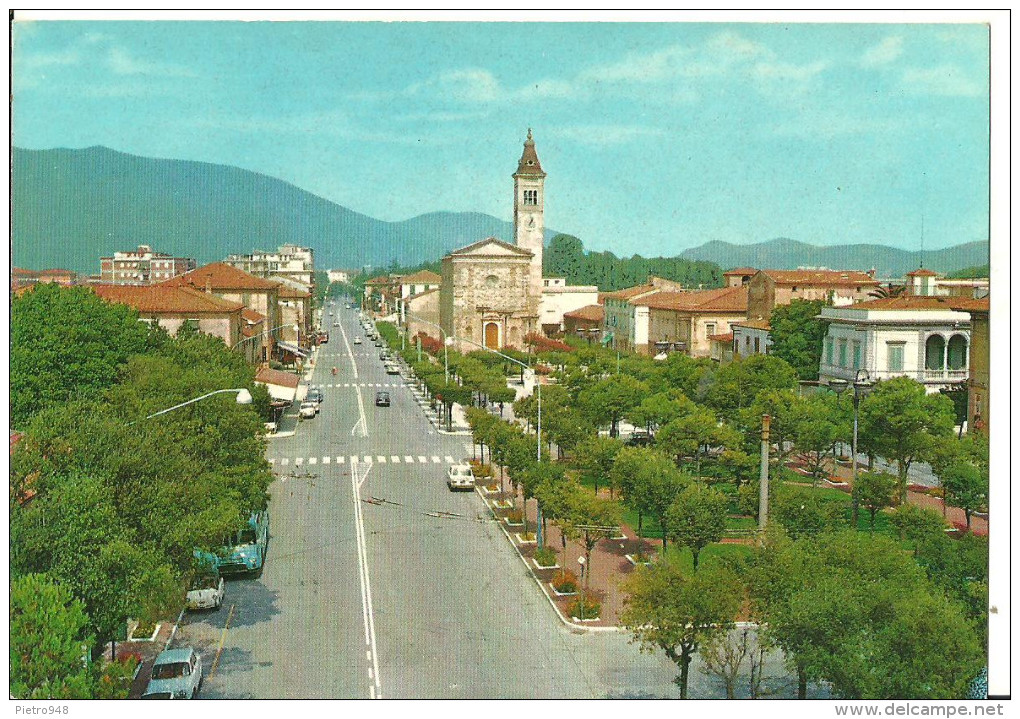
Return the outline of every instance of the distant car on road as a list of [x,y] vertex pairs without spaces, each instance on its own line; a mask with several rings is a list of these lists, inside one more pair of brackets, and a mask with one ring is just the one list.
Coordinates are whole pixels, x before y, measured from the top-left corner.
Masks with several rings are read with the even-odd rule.
[[393,363],[387,363],[385,366],[385,370],[388,375],[397,375],[401,372],[399,366]]
[[388,392],[377,392],[375,398],[375,405],[389,407],[390,405],[390,396]]
[[323,400],[323,395],[320,389],[313,387],[308,390],[305,401],[316,403],[316,411],[318,411]]
[[626,442],[627,446],[648,446],[654,444],[654,437],[647,432],[642,430],[635,430]]
[[349,304],[345,304],[345,309],[351,309],[351,305]]
[[151,676],[142,699],[194,699],[201,687],[203,676],[202,657],[191,647],[164,650],[157,656],[151,671]]
[[318,406],[316,402],[304,401],[300,406],[299,413],[301,418],[306,419],[314,418],[318,412]]
[[361,337],[355,337],[353,341],[353,344],[358,345],[362,344],[362,341]]
[[377,339],[374,343],[375,347],[380,348],[384,346],[384,344],[381,340]]
[[447,474],[447,485],[451,491],[469,491],[473,489],[475,485],[475,479],[470,465],[466,464],[450,465]]

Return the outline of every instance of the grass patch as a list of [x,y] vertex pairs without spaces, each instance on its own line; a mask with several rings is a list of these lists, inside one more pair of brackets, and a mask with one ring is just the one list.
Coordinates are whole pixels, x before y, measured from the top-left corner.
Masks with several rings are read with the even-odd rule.
[[[750,557],[753,552],[753,547],[747,545],[714,543],[707,546],[700,552],[699,561],[699,568],[719,562],[740,562]],[[686,547],[680,547],[671,544],[667,547],[666,558],[670,562],[678,563],[681,568],[687,571],[693,571],[693,555],[690,549]]]

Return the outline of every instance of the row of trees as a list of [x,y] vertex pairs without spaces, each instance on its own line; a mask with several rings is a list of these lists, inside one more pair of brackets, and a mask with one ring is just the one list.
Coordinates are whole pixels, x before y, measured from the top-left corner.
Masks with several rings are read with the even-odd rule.
[[[250,513],[265,507],[271,476],[261,430],[270,405],[264,386],[254,384],[254,370],[220,340],[185,328],[175,337],[139,321],[136,313],[125,307],[105,303],[86,290],[47,285],[15,298],[12,304],[12,406],[19,407],[14,426],[24,434],[11,457],[10,556],[12,587],[45,585],[51,606],[33,602],[18,607],[20,635],[12,643],[74,645],[98,657],[104,645],[122,634],[128,617],[154,621],[181,608],[196,548],[212,551],[243,527]],[[21,674],[12,677],[12,693],[19,695],[92,696],[55,665],[37,665],[49,656],[29,653],[18,658]],[[217,396],[147,421],[145,416],[225,387],[249,389],[255,402],[239,406],[230,394]],[[35,611],[64,612],[70,619],[53,624],[28,615]],[[36,376],[56,378],[53,383],[39,386]],[[83,330],[67,317],[82,318]]]

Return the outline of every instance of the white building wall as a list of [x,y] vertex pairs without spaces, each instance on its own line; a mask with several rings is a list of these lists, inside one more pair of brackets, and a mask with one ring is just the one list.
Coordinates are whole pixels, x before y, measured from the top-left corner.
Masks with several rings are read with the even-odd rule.
[[594,286],[577,286],[573,287],[559,285],[543,288],[539,309],[539,318],[540,325],[558,325],[562,332],[563,328],[563,317],[565,313],[573,311],[589,305],[597,304],[598,296],[598,289]]

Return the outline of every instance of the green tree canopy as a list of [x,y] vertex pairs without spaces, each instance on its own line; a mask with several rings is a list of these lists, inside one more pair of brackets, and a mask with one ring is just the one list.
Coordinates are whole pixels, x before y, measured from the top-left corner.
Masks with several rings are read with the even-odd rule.
[[668,509],[664,518],[664,532],[674,539],[679,545],[691,548],[694,568],[697,572],[700,551],[709,544],[721,540],[724,531],[729,499],[719,491],[698,482],[692,482],[680,491]]
[[822,345],[828,329],[828,322],[817,318],[823,308],[829,305],[827,301],[795,299],[788,304],[775,306],[769,320],[772,345],[770,352],[790,364],[795,370],[799,379],[812,381],[817,380],[822,351]]

